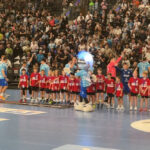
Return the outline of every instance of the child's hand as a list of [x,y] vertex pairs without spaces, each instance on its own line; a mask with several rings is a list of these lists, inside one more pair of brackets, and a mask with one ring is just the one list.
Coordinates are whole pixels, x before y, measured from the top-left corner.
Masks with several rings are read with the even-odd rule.
[[20,85],[18,85],[18,88],[20,88]]

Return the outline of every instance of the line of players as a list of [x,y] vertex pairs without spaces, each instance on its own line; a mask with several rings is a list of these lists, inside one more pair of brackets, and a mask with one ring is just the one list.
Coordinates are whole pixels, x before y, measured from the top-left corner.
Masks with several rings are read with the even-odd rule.
[[[141,95],[140,106],[140,111],[147,111],[148,109],[148,99],[150,95],[150,81],[147,76],[148,73],[145,70],[143,73],[143,78],[138,78],[138,76],[137,71],[134,71],[132,77],[129,77],[129,73],[128,70],[124,70],[125,78],[127,75],[127,79],[126,77],[123,82],[120,78],[121,77],[116,77],[115,79],[111,77],[111,74],[107,74],[106,78],[102,73],[102,69],[98,67],[96,78],[92,78],[92,72],[88,72],[91,77],[91,84],[87,89],[87,93],[88,101],[92,103],[93,105],[101,103],[102,105],[104,102],[104,95],[106,92],[107,96],[107,108],[114,108],[115,104],[114,96],[115,97],[116,97],[118,101],[118,105],[116,109],[121,110],[125,109],[124,108],[123,103],[123,99],[124,93],[129,95],[130,109],[131,110],[137,110],[137,102],[139,94]],[[75,76],[71,73],[69,77],[66,75],[64,71],[63,70],[61,75],[59,75],[57,70],[55,71],[49,71],[49,73],[47,77],[43,69],[39,74],[38,72],[38,68],[33,68],[33,72],[30,76],[26,75],[26,70],[24,69],[22,70],[22,74],[20,77],[20,79],[18,87],[20,87],[21,91],[21,98],[20,102],[24,101],[26,103],[27,89],[31,85],[32,93],[31,103],[47,103],[51,104],[55,102],[55,103],[59,103],[63,104],[64,102],[67,103],[76,102],[76,100],[79,100],[80,86],[80,78],[79,78]],[[39,91],[40,89],[40,102],[38,99]],[[143,107],[144,101],[145,103],[145,107]],[[124,81],[128,79],[128,81]]]

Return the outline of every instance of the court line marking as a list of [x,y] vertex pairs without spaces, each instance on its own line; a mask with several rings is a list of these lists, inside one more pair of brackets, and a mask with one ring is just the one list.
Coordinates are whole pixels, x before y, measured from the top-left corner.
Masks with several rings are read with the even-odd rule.
[[150,119],[148,120],[142,120],[136,121],[131,123],[131,127],[137,130],[144,132],[150,133]]
[[60,147],[52,149],[53,150],[120,150],[118,149],[107,148],[99,147],[95,147],[85,146],[75,145],[71,145],[67,144],[69,145],[64,145]]
[[21,115],[34,115],[43,114],[47,112],[41,111],[28,110],[22,109],[17,109],[2,107],[0,107],[0,113],[7,113]]
[[9,119],[4,118],[0,118],[0,122],[4,121],[8,121]]

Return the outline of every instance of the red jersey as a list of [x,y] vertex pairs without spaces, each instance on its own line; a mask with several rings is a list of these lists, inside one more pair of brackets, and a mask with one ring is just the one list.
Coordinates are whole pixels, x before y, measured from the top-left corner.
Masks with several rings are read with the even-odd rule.
[[114,94],[115,90],[115,83],[114,79],[106,79],[105,82],[107,87],[106,88],[106,92],[110,94]]
[[105,76],[103,75],[97,75],[96,78],[97,76],[96,89],[97,90],[103,90],[104,92],[105,86]]
[[53,90],[55,91],[59,91],[60,87],[59,89],[59,77],[54,77],[53,86]]
[[20,87],[23,88],[27,88],[28,86],[28,76],[26,75],[21,75],[20,78]]
[[68,83],[68,89],[71,93],[73,90],[75,85],[74,80],[74,79],[69,78]]
[[51,82],[49,85],[49,89],[54,91],[54,81],[55,77],[53,76],[50,77],[51,79],[50,83]]
[[87,93],[95,93],[96,91],[95,84],[94,83],[92,84],[88,87],[87,88]]
[[79,78],[75,78],[74,81],[74,86],[73,91],[76,92],[80,92],[80,79]]
[[32,87],[38,87],[39,85],[38,81],[39,83],[40,74],[38,73],[32,73],[30,77],[30,82]]
[[53,77],[49,76],[48,75],[46,83],[46,87],[47,89],[51,89],[51,87],[50,84],[51,86],[50,82],[52,82],[52,78]]
[[59,76],[60,89],[62,90],[66,90],[67,88],[68,81],[68,77],[66,76],[61,76],[63,75]]
[[123,97],[123,84],[121,83],[116,83],[116,97]]
[[40,87],[41,88],[46,88],[46,83],[47,79],[46,75],[42,76],[40,74],[39,82],[40,80],[40,85],[39,83]]
[[[146,79],[142,78],[141,80],[140,78],[140,85],[141,89],[140,92],[141,96],[148,96],[148,88],[150,85],[150,81],[147,77]],[[146,90],[146,91],[145,92],[145,90]]]
[[139,82],[140,82],[139,78],[136,78],[132,77],[128,80],[130,81],[128,82],[131,88],[130,91],[133,93],[138,94],[139,92]]

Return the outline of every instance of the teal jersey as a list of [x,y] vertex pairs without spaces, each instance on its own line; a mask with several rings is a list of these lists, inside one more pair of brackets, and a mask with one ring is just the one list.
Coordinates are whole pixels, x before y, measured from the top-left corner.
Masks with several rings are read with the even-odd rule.
[[139,72],[139,76],[142,77],[143,77],[143,73],[144,71],[148,71],[148,69],[150,66],[150,64],[147,62],[141,62],[138,64]]
[[2,70],[4,70],[4,71],[7,76],[7,64],[5,63],[1,63],[0,66],[0,79],[4,79],[4,77],[2,73]]

